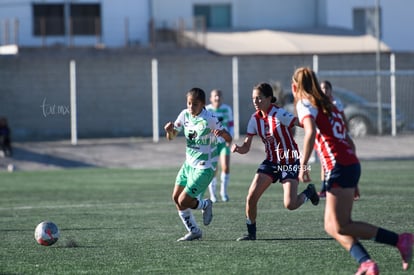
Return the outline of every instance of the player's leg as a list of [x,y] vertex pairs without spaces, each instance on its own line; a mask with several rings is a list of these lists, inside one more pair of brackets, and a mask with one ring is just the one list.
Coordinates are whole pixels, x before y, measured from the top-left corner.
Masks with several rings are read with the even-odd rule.
[[[348,251],[353,258],[357,261],[360,266],[356,274],[366,274],[369,270],[370,274],[378,274],[378,267],[376,263],[372,261],[370,256],[364,247],[354,235],[346,234],[352,231],[357,230],[357,228],[351,229],[355,223],[352,221],[351,216],[353,201],[354,188],[333,188],[327,192],[325,214],[324,219],[325,227],[325,231],[330,235],[343,247]],[[371,228],[366,227],[364,230],[366,230],[365,234],[371,235],[375,233],[376,228],[371,227]]]
[[[216,176],[214,176],[208,187],[210,196],[210,200],[214,203],[217,202],[216,192],[217,180]],[[217,173],[217,170],[216,171]]]
[[189,241],[202,238],[202,231],[198,226],[192,213],[192,209],[201,209],[210,215],[206,218],[203,212],[203,216],[204,224],[206,224],[206,220],[211,221],[212,215],[212,202],[209,200],[198,199],[198,196],[205,191],[215,172],[211,169],[196,169],[184,164],[177,175],[175,188],[173,194],[173,199],[176,203],[179,213],[179,215],[189,233],[177,241]]
[[202,210],[203,216],[203,221],[204,225],[208,225],[211,221],[213,216],[212,211],[212,201],[209,199],[199,199],[199,194],[205,192],[215,173],[213,169],[197,169],[191,167],[189,170],[189,174],[186,187],[179,199],[189,207],[195,209]]
[[[303,204],[309,199],[313,205],[317,205],[319,202],[319,197],[313,184],[309,184],[307,187],[302,193],[298,194],[298,187],[299,183],[298,179],[299,169],[301,169],[298,161],[297,163],[289,166],[288,165],[289,169],[274,171],[275,172],[279,172],[279,174],[282,178],[280,179],[284,192],[284,207],[290,210],[294,210],[298,208]],[[286,166],[279,166],[280,169]]]
[[256,173],[254,178],[250,186],[246,200],[246,224],[248,233],[242,237],[238,238],[237,241],[248,240],[256,240],[256,228],[257,206],[258,202],[260,198],[265,191],[272,183],[272,179],[269,175],[261,173]]
[[220,173],[221,186],[220,193],[222,201],[226,202],[229,200],[228,191],[228,187],[230,179],[230,149],[228,146],[224,146],[223,150],[220,153],[221,175]]
[[186,235],[181,238],[180,238],[176,241],[188,241],[197,240],[202,238],[202,231],[197,224],[191,209],[189,208],[188,208],[184,210],[179,210],[178,213],[184,225],[188,232]]
[[256,221],[257,213],[257,205],[260,198],[267,188],[271,185],[272,181],[272,177],[271,179],[268,175],[261,173],[256,173],[252,183],[250,186],[246,200],[246,217],[253,223],[257,222]]
[[172,198],[175,203],[177,208],[178,214],[188,233],[183,237],[176,241],[190,241],[198,239],[201,239],[202,235],[202,231],[198,226],[195,220],[194,216],[190,207],[187,206],[188,202],[184,203],[182,197],[186,197],[185,188],[187,183],[188,175],[188,167],[184,164],[181,168],[177,175],[176,180],[172,196]]
[[296,209],[304,203],[306,199],[306,196],[302,193],[298,195],[297,193],[298,187],[298,181],[293,179],[288,179],[284,181],[283,180],[282,184],[284,195],[284,207],[290,210],[292,210]]

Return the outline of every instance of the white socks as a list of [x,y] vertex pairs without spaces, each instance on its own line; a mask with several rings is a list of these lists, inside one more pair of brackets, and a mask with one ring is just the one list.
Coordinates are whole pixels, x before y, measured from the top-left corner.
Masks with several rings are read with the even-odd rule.
[[196,208],[194,209],[200,210],[206,208],[207,204],[207,200],[206,199],[202,200],[203,199],[198,199],[198,204]]
[[196,233],[200,232],[200,229],[197,224],[194,217],[192,212],[190,208],[183,210],[179,210],[178,213],[182,221],[188,232],[191,232]]
[[[221,183],[220,192],[220,193],[222,197],[223,198],[227,196],[227,190],[229,182],[230,176],[229,174],[226,174],[222,172],[220,176]],[[216,198],[216,193],[217,179],[218,178],[214,177],[209,186],[210,198],[214,203],[217,199]]]
[[216,190],[217,180],[215,176],[209,185],[208,188],[209,188],[210,198],[214,203],[217,199],[216,198],[215,192]]
[[221,189],[220,193],[222,197],[227,196],[227,189],[230,177],[230,175],[229,174],[221,173],[220,180],[221,178]]

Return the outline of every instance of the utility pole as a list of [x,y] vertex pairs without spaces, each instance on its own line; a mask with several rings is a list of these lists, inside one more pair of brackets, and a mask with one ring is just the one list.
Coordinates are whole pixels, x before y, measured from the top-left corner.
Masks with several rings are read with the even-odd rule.
[[376,71],[377,105],[377,110],[378,108],[377,117],[377,124],[378,134],[381,135],[383,134],[382,119],[382,105],[381,84],[381,77],[380,72],[381,74],[380,61],[380,49],[381,45],[380,30],[380,0],[376,0],[376,4],[375,13],[376,17],[375,24],[376,25],[375,30],[376,37],[377,41],[376,60]]

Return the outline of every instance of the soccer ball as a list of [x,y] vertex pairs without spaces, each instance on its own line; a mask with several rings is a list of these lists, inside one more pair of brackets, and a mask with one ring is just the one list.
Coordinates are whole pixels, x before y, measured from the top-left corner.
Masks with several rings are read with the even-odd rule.
[[44,221],[40,223],[39,223],[36,227],[34,235],[37,242],[41,245],[48,246],[52,245],[58,241],[60,234],[59,230],[57,226],[57,225],[50,221]]

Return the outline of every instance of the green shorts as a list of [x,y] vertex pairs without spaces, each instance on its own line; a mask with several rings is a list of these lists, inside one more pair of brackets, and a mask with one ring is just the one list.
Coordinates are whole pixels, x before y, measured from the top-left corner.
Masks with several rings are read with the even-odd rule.
[[218,155],[230,155],[230,147],[226,145],[228,144],[225,142],[221,142],[223,143],[218,143],[217,145]]
[[215,173],[213,169],[198,169],[192,167],[186,163],[184,163],[179,171],[177,175],[175,184],[185,187],[184,191],[192,198],[196,198],[200,194],[205,192],[208,186],[213,178]]

